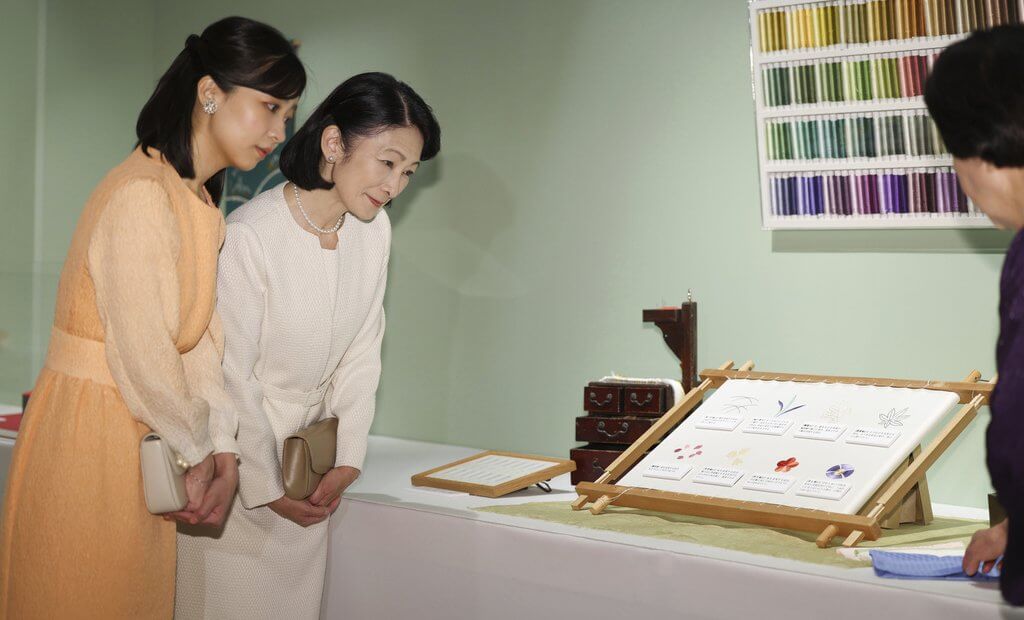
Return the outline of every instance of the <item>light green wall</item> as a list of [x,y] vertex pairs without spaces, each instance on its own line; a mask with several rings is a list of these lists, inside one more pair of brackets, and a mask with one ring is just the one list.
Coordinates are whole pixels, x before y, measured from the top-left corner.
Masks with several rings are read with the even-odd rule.
[[[920,231],[770,233],[760,230],[746,2],[679,2],[404,0],[388,3],[311,1],[284,5],[266,0],[154,0],[154,9],[128,2],[110,9],[153,21],[152,31],[119,28],[120,14],[108,26],[71,6],[48,24],[85,23],[133,51],[131,58],[101,48],[50,44],[51,53],[95,55],[103,65],[65,57],[59,76],[79,79],[97,72],[112,79],[88,96],[87,112],[47,102],[46,162],[77,167],[59,201],[47,193],[45,259],[57,261],[66,249],[71,218],[94,183],[130,140],[134,116],[156,78],[191,33],[225,14],[243,14],[267,21],[303,42],[301,54],[313,78],[299,118],[345,77],[371,68],[391,72],[412,84],[434,106],[444,129],[442,156],[424,167],[392,213],[395,230],[389,290],[384,372],[374,432],[411,438],[564,456],[571,446],[583,383],[611,371],[646,376],[676,376],[678,367],[655,329],[641,323],[641,309],[681,301],[691,287],[700,305],[700,365],[754,358],[762,369],[956,379],[976,367],[988,376],[994,369],[998,273],[1008,236],[996,232]],[[931,484],[935,501],[982,506],[988,485],[983,457],[984,416],[936,468]],[[54,151],[62,142],[54,126],[66,128],[69,154],[92,148],[101,155],[83,161]],[[117,111],[90,126],[73,120],[102,113],[106,104]],[[47,75],[48,98],[59,81]]]
[[3,144],[0,148],[0,174],[7,192],[0,235],[0,328],[10,336],[0,335],[0,402],[20,403],[20,392],[30,389],[45,356],[60,270],[83,202],[103,175],[130,152],[134,141],[134,120],[153,86],[153,35],[156,29],[154,0],[116,0],[88,3],[65,0],[19,0],[6,4],[0,32],[3,50],[0,66],[6,84],[0,95],[5,113],[0,120]]
[[0,209],[3,219],[0,229],[0,356],[0,402],[20,403],[20,387],[29,385],[32,379],[31,361],[33,281],[34,182],[36,129],[37,49],[37,22],[39,13],[36,1],[13,2],[4,8],[4,18],[0,22],[0,74],[3,78],[5,88],[0,89],[0,107],[4,112],[0,117],[0,184],[5,189],[5,198]]

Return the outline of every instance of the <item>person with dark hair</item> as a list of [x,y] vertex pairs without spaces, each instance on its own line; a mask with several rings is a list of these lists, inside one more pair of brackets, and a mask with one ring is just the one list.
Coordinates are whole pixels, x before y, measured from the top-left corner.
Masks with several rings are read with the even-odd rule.
[[[265,617],[318,618],[326,564],[328,519],[363,466],[381,367],[380,352],[385,322],[383,303],[391,241],[391,222],[381,209],[401,194],[422,162],[438,155],[441,131],[430,107],[407,85],[384,73],[364,73],[342,83],[314,111],[283,149],[280,168],[288,181],[261,194],[230,214],[218,275],[218,310],[223,319],[226,342],[224,365],[225,385],[238,410],[239,492],[220,537],[179,538],[179,574],[177,618]],[[282,443],[290,435],[328,417],[338,418],[336,466],[325,474],[313,494],[302,501],[285,496],[281,466]]]
[[1015,24],[978,32],[946,49],[937,60],[925,88],[925,102],[954,160],[955,170],[965,193],[996,225],[1016,232],[1005,257],[1000,284],[1000,329],[996,350],[998,381],[990,401],[991,419],[986,436],[987,465],[993,485],[1009,518],[974,535],[963,558],[963,570],[970,575],[1001,565],[1000,585],[1004,598],[1013,605],[1024,605],[1024,500],[1024,461],[1020,452],[1024,441],[1024,417],[1019,413],[1024,404],[1024,236],[1020,231],[1024,228],[1024,79],[1024,27]]
[[[221,363],[223,340],[215,309],[217,253],[223,239],[224,221],[216,203],[224,167],[251,169],[284,138],[284,125],[305,85],[305,70],[287,41],[275,28],[236,16],[212,24],[200,35],[190,36],[138,116],[136,150],[104,178],[90,196],[79,219],[61,275],[48,354],[26,410],[11,463],[0,535],[0,618],[172,618],[176,563],[176,536],[173,518],[216,526],[223,521],[237,485],[234,407],[224,390]],[[153,430],[169,444],[185,475],[188,503],[183,511],[163,517],[147,513],[139,460],[140,439]]]

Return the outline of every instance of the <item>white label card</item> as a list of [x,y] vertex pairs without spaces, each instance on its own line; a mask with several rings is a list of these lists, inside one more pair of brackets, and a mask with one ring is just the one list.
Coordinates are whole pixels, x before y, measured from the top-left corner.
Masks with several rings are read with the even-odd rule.
[[759,418],[754,418],[744,427],[743,432],[748,433],[781,436],[786,432],[793,423],[793,420],[781,419]]
[[797,495],[831,500],[840,500],[849,490],[852,486],[845,482],[829,480],[813,479],[808,479],[801,484],[796,493]]
[[695,475],[693,481],[697,483],[728,487],[734,486],[739,479],[743,477],[744,471],[718,467],[704,466],[699,469]]
[[672,480],[680,480],[692,469],[690,465],[670,463],[652,463],[643,471],[643,476],[648,477]]
[[845,425],[829,423],[813,422],[805,422],[800,425],[794,433],[794,437],[805,439],[812,439],[828,441],[836,441],[847,428]]
[[695,423],[695,428],[700,429],[717,430],[732,431],[743,421],[743,416],[739,416],[726,414],[710,414],[704,416]]
[[864,445],[878,447],[890,447],[900,435],[900,431],[886,429],[867,427],[859,427],[852,431],[846,440],[847,443],[852,444]]
[[743,489],[769,492],[774,493],[785,493],[793,484],[796,478],[786,475],[785,474],[753,474],[744,482]]

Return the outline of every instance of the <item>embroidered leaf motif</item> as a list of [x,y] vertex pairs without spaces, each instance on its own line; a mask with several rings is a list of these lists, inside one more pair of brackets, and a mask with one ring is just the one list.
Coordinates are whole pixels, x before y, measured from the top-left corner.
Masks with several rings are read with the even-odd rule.
[[797,410],[805,406],[804,404],[793,406],[797,396],[795,394],[786,405],[781,400],[777,401],[779,407],[775,417],[779,417]]
[[890,409],[889,412],[879,414],[879,423],[881,427],[887,429],[891,427],[903,427],[903,421],[910,417],[908,411],[909,407],[905,407],[897,412],[895,408]]
[[748,396],[733,396],[723,407],[724,410],[732,413],[743,414],[748,409],[755,407],[759,404],[759,400],[756,398]]

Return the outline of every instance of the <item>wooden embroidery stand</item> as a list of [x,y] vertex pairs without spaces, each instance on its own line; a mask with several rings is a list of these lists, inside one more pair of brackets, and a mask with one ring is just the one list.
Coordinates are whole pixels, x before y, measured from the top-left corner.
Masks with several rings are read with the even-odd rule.
[[[606,469],[606,473],[594,482],[582,482],[575,487],[579,496],[572,504],[573,510],[581,510],[592,501],[591,513],[598,515],[610,505],[614,505],[819,533],[816,542],[819,547],[828,547],[835,536],[844,536],[843,546],[851,547],[864,540],[878,540],[882,528],[891,529],[908,522],[927,524],[932,520],[931,504],[925,477],[927,471],[975,417],[979,408],[988,403],[995,381],[979,382],[980,372],[973,370],[963,382],[922,381],[756,372],[752,371],[753,363],[749,361],[735,371],[730,360],[718,368],[702,371],[700,385],[693,389]],[[716,389],[731,379],[772,380],[803,382],[821,382],[937,390],[957,393],[962,406],[926,448],[918,447],[879,488],[858,514],[852,515],[818,510],[615,485],[617,481],[653,446],[692,412],[710,390]]]

